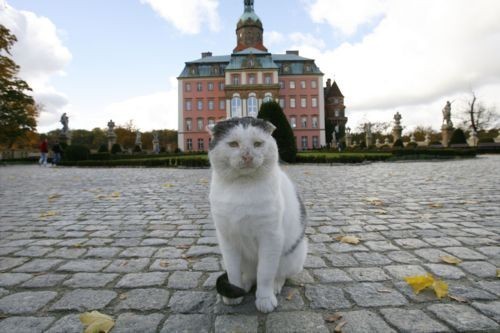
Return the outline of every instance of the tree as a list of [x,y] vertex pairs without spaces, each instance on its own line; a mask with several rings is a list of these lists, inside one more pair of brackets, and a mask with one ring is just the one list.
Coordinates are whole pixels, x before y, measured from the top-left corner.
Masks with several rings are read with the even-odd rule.
[[494,107],[485,107],[483,103],[479,101],[474,91],[472,91],[470,98],[466,102],[467,105],[462,112],[462,123],[466,128],[478,133],[481,131],[484,131],[490,128],[495,126],[499,119],[499,116]]
[[6,27],[0,24],[0,143],[10,148],[18,138],[26,136],[28,132],[36,130],[36,120],[41,106],[36,104],[32,96],[25,93],[32,90],[26,82],[16,77],[20,67],[10,58],[10,49],[17,39]]
[[330,119],[329,119],[325,117],[325,137],[327,145],[328,146],[330,146],[331,142],[332,142],[333,138],[334,127]]
[[276,128],[272,135],[277,143],[280,158],[284,161],[291,163],[295,162],[297,150],[296,143],[293,131],[283,111],[278,103],[271,101],[262,104],[258,114],[258,118],[264,119],[272,123]]
[[463,130],[459,128],[455,130],[454,130],[450,139],[449,145],[450,144],[465,144],[467,143],[465,134]]

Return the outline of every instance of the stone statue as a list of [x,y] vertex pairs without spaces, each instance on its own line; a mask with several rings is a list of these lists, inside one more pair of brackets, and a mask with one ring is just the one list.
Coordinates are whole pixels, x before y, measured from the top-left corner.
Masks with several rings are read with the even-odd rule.
[[141,137],[141,133],[138,129],[136,132],[136,135],[135,144],[140,146],[141,144],[142,146]]
[[396,126],[400,126],[400,121],[402,117],[401,116],[399,112],[398,112],[394,115],[395,125]]
[[153,140],[155,141],[159,141],[159,132],[155,131],[154,130],[152,134],[153,136]]
[[346,131],[349,135],[351,132],[351,131],[350,127],[346,127]]
[[372,124],[369,122],[365,124],[364,127],[365,131],[367,136],[371,136],[372,135],[371,130]]
[[442,111],[443,115],[443,124],[449,127],[453,127],[453,124],[451,120],[451,103],[448,101],[447,101],[445,106]]
[[115,123],[111,120],[110,120],[107,125],[108,127],[108,133],[112,133],[114,131]]
[[69,119],[65,112],[63,113],[60,119],[60,121],[63,126],[62,132],[65,133],[69,132],[68,131],[68,121]]

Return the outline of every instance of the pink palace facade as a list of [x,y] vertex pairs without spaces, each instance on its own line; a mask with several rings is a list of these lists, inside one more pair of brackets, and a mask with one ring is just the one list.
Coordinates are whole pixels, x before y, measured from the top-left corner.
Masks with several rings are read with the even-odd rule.
[[207,125],[232,117],[252,116],[256,117],[263,102],[274,100],[280,104],[293,129],[298,150],[318,148],[325,145],[325,131],[323,75],[313,60],[299,56],[299,51],[288,51],[284,54],[270,54],[263,44],[263,29],[261,21],[254,11],[253,0],[244,0],[244,12],[236,25],[237,44],[231,55],[213,56],[211,52],[203,52],[201,58],[187,63],[178,78],[178,116],[179,121],[178,146],[182,151],[208,151],[209,136],[206,130]]

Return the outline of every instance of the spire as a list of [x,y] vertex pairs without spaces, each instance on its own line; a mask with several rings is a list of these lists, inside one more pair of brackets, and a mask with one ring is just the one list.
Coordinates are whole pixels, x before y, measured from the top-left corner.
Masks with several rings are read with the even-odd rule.
[[253,8],[254,1],[252,0],[244,0],[245,13],[246,12],[253,12],[254,9]]
[[267,52],[267,50],[263,44],[263,28],[262,23],[259,18],[254,11],[254,0],[244,0],[244,12],[241,16],[237,24],[236,32],[237,36],[237,45],[233,51],[234,52],[238,52],[251,47],[255,48],[259,50]]

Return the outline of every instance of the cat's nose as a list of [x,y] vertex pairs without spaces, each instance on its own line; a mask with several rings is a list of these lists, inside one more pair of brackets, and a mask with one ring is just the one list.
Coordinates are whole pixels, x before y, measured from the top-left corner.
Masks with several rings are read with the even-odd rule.
[[242,158],[245,163],[249,163],[253,161],[253,157],[251,155],[247,154],[243,155],[242,154]]

